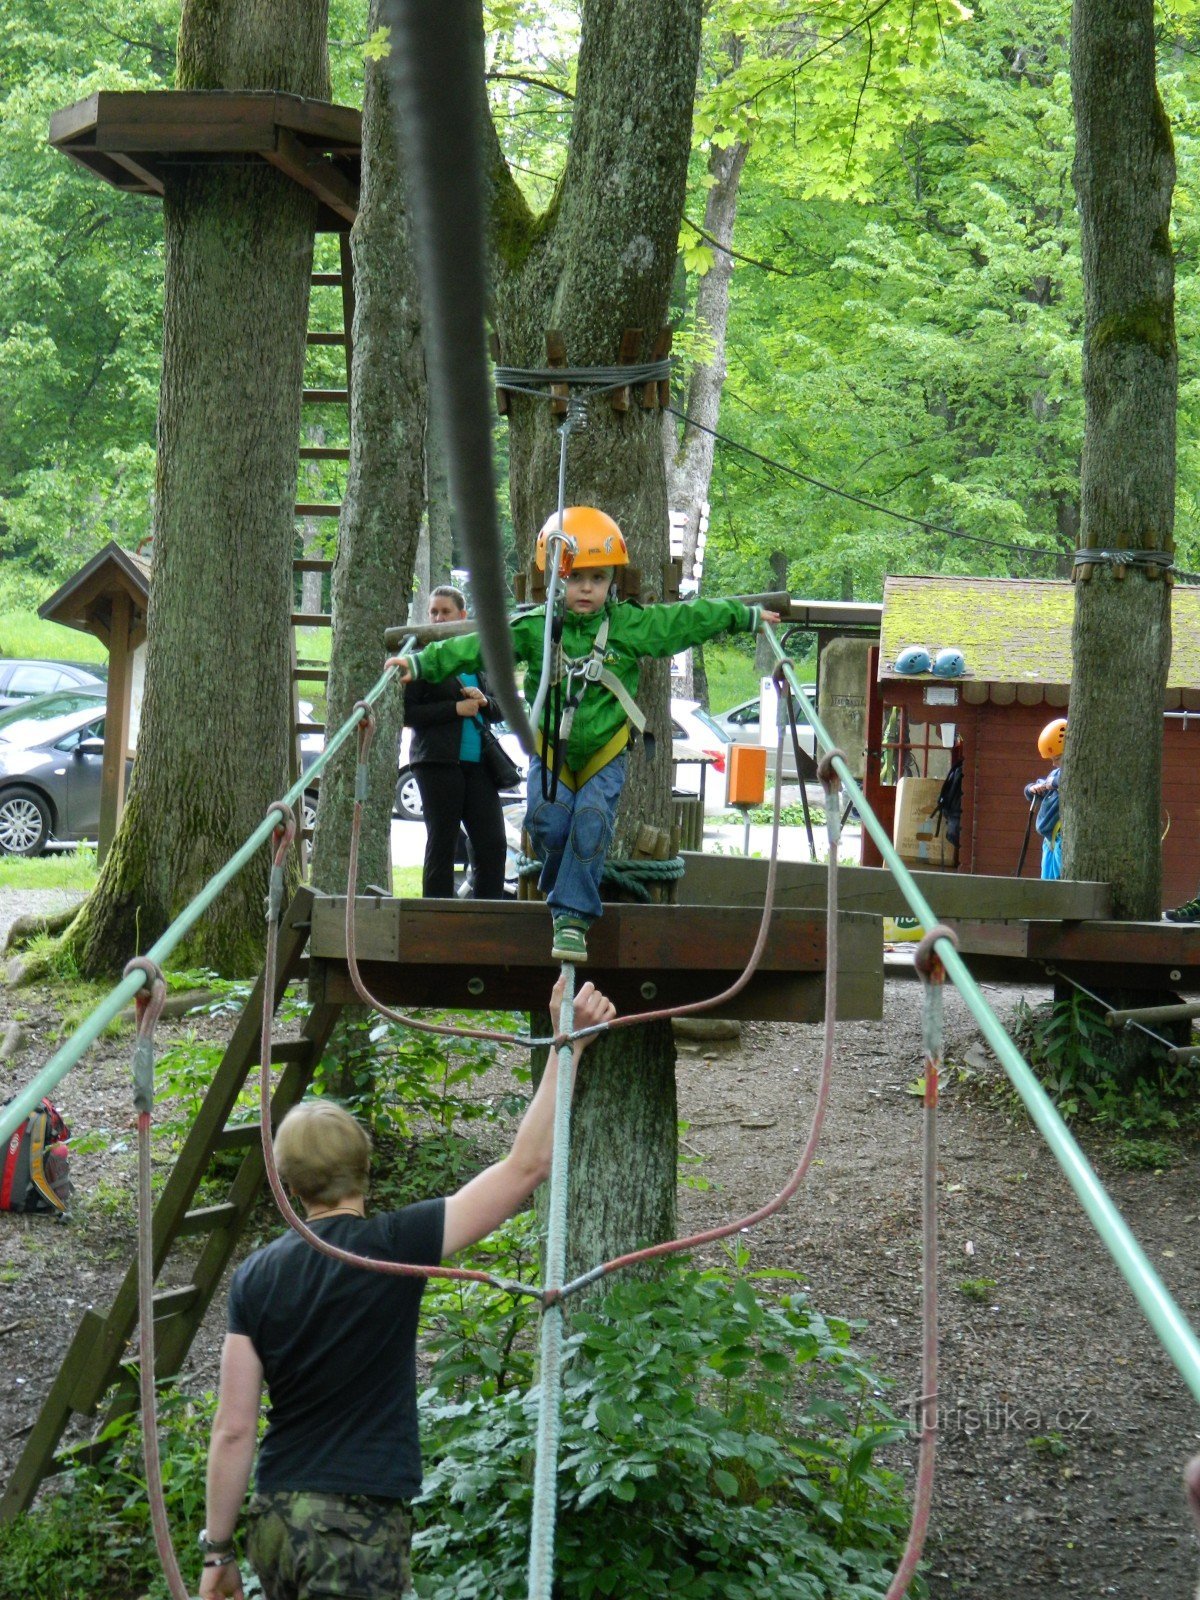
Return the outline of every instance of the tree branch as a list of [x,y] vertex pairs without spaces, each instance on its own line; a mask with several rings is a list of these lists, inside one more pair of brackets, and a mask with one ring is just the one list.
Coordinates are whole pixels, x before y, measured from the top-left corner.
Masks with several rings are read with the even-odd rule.
[[723,244],[685,215],[681,220],[700,237],[715,248],[728,256],[759,268],[767,272],[789,278],[795,275],[792,272],[741,253]]
[[545,79],[517,72],[490,71],[485,73],[485,81],[510,81],[524,84],[528,86],[540,88],[549,93],[557,95],[567,100],[573,100],[574,96],[571,92]]

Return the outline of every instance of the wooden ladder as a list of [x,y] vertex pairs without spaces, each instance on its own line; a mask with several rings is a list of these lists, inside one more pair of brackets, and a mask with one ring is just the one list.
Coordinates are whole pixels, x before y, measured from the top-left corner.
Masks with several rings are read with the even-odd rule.
[[[341,331],[307,330],[308,348],[345,347],[346,388],[306,388],[301,392],[304,404],[345,407],[347,420],[353,355],[352,336],[354,310],[353,269],[348,233],[339,234],[340,270],[336,272],[313,272],[311,282],[314,287],[341,288]],[[298,688],[301,681],[329,683],[329,667],[303,658],[298,654],[296,628],[332,627],[331,613],[294,611],[290,615],[290,683],[292,736],[289,747],[289,778],[294,785],[302,771],[301,740],[305,733],[325,732],[323,724],[304,723],[300,720]],[[350,450],[348,445],[299,445],[299,461],[349,460]],[[297,501],[294,509],[297,518],[339,518],[341,509],[340,502]],[[293,560],[293,574],[332,571],[332,559],[303,557]],[[298,843],[302,874],[306,871],[312,830],[301,818]]]
[[[264,996],[261,976],[251,993],[153,1212],[153,1247],[156,1279],[169,1262],[175,1282],[155,1292],[155,1369],[159,1378],[177,1375],[266,1181],[258,1120],[229,1122],[239,1096],[260,1061],[260,1031]],[[119,1385],[105,1412],[104,1423],[135,1410],[138,1404],[137,1368],[126,1352],[138,1320],[136,1252],[107,1314],[85,1311],[0,1502],[0,1526],[27,1510],[43,1480],[80,1459],[97,1459],[107,1447],[95,1442],[60,1451],[59,1444],[73,1414],[93,1414],[113,1384]],[[271,1059],[283,1066],[272,1096],[272,1126],[301,1098],[311,1080],[341,1008],[338,1004],[321,1004],[310,1009],[299,1039],[274,1045]],[[280,926],[277,972],[270,1004],[272,1016],[290,980],[304,975],[313,894],[301,887],[290,902]],[[193,1200],[217,1153],[233,1150],[244,1151],[223,1201],[193,1208]],[[189,1239],[201,1240],[196,1258],[184,1262],[175,1246]]]

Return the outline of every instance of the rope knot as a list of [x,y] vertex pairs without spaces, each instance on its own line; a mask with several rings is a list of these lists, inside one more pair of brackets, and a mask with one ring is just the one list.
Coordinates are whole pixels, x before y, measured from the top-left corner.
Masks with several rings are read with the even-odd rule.
[[160,967],[147,956],[139,956],[130,960],[124,968],[124,978],[138,971],[146,976],[146,983],[135,997],[137,1024],[132,1060],[133,1094],[135,1108],[140,1116],[149,1117],[153,1106],[154,1086],[153,1079],[154,1057],[153,1039],[155,1027],[161,1015],[166,997],[166,982]]
[[822,756],[817,766],[818,776],[829,795],[840,785],[840,779],[833,765],[835,758],[845,763],[847,759],[844,752],[838,747],[834,746]]
[[919,943],[914,954],[914,966],[925,983],[943,984],[946,976],[945,969],[935,947],[939,940],[946,939],[958,950],[959,942],[956,932],[946,924],[937,924]]

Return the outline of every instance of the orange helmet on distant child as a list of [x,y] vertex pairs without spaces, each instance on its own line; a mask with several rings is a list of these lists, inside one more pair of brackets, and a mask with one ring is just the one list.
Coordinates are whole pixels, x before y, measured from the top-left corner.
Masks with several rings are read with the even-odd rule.
[[[561,530],[572,542],[562,548],[559,567],[561,575],[565,576],[574,569],[627,565],[629,559],[626,541],[616,521],[598,508],[587,506],[564,507]],[[546,550],[549,536],[559,531],[558,515],[555,511],[546,521],[539,534],[536,549],[536,564],[539,571],[546,571]]]
[[1068,723],[1066,718],[1059,718],[1046,725],[1041,732],[1038,739],[1038,749],[1043,759],[1054,760],[1060,758],[1063,754]]

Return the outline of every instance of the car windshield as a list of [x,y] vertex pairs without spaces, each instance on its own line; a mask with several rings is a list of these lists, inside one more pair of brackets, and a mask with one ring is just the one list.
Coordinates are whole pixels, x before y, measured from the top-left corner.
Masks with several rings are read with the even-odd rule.
[[35,745],[54,742],[69,732],[81,712],[103,710],[102,702],[98,707],[98,695],[76,692],[60,692],[30,700],[0,713],[0,741],[19,748],[29,748]]
[[697,720],[723,742],[731,742],[729,732],[715,721],[708,712],[701,707],[697,707],[693,714]]

